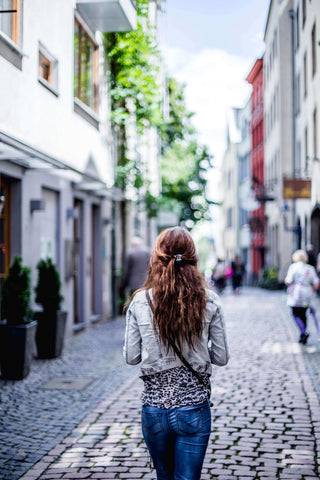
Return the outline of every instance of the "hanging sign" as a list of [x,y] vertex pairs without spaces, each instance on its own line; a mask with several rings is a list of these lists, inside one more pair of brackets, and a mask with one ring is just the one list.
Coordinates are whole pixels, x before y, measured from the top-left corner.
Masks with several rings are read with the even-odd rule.
[[307,199],[311,198],[311,179],[291,178],[283,178],[283,199]]

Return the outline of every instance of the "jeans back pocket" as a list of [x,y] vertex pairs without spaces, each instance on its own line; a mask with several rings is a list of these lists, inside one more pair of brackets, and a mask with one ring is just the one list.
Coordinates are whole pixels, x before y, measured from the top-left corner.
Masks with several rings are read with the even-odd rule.
[[147,430],[149,434],[156,435],[162,432],[163,431],[163,427],[161,417],[161,413],[150,413],[143,410],[142,411],[142,420],[143,428]]
[[181,433],[188,434],[192,435],[198,433],[202,430],[203,426],[203,420],[202,409],[198,408],[187,412],[177,411],[177,425],[178,429]]

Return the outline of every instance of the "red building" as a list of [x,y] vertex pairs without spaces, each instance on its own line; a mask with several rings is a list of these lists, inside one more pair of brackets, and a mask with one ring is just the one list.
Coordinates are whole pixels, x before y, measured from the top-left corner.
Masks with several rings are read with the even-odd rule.
[[249,222],[252,233],[251,247],[250,251],[252,271],[252,280],[254,285],[261,276],[261,272],[264,266],[265,262],[266,228],[265,208],[263,202],[264,198],[264,143],[263,100],[263,59],[261,58],[256,61],[247,78],[248,83],[252,84],[251,105],[252,118],[251,123],[252,153],[251,158],[251,169],[252,189],[257,200],[261,202],[258,209],[250,213],[250,217]]

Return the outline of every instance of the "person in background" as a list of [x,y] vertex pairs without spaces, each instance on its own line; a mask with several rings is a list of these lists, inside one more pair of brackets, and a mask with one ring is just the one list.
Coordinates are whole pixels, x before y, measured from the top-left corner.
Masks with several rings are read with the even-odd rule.
[[317,257],[316,268],[315,266],[318,275],[320,278],[320,251],[317,256]]
[[224,289],[226,285],[226,277],[225,272],[226,268],[225,263],[223,260],[218,258],[215,266],[212,273],[211,279],[213,282],[219,294],[222,294]]
[[121,282],[120,287],[120,292],[121,296],[123,296],[127,287],[131,295],[135,291],[141,287],[144,283],[147,277],[148,266],[151,252],[143,243],[142,239],[138,236],[132,237],[131,247],[128,251],[125,257],[124,267],[124,271]]
[[306,248],[306,250],[308,257],[308,264],[314,267],[316,267],[317,260],[314,252],[314,248],[312,244],[308,244]]
[[[319,323],[316,311],[316,307],[314,302],[315,298],[315,296],[314,296],[309,306],[309,311],[312,316],[314,320],[315,326],[317,333],[318,338],[320,338],[320,330]],[[307,247],[308,262],[307,263],[315,268],[317,263],[317,259],[314,252],[314,248],[312,244],[308,244]]]
[[245,272],[245,270],[244,265],[239,256],[240,255],[235,255],[234,259],[231,263],[232,273],[232,287],[234,292],[238,294],[239,292],[240,294],[240,287],[242,284],[243,276]]
[[300,330],[300,337],[299,342],[306,345],[309,334],[307,330],[307,321],[306,312],[312,301],[315,292],[319,286],[319,279],[313,266],[307,264],[308,260],[308,254],[303,250],[296,250],[292,256],[293,263],[290,265],[285,279],[285,283],[288,287],[287,292],[287,303],[291,308],[293,317]]
[[211,416],[208,392],[210,385],[211,363],[222,366],[228,362],[229,356],[224,323],[219,298],[216,293],[206,287],[205,281],[198,269],[198,257],[193,240],[188,231],[181,227],[173,227],[162,232],[159,236],[151,256],[147,280],[142,288],[133,294],[126,312],[126,328],[124,350],[125,362],[131,365],[141,364],[141,377],[144,383],[142,398],[142,427],[143,435],[157,473],[157,480],[200,480],[202,466],[211,430]]

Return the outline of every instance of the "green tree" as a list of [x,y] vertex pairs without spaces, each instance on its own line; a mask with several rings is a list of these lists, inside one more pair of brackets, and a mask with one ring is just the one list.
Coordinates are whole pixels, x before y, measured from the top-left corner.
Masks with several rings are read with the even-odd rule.
[[116,185],[124,191],[129,187],[140,189],[143,183],[143,172],[137,158],[130,158],[128,148],[128,127],[134,123],[136,133],[141,136],[149,126],[158,126],[161,122],[161,111],[160,107],[161,89],[158,81],[159,75],[160,56],[153,28],[148,21],[148,0],[137,0],[137,29],[129,32],[108,33],[104,34],[104,43],[108,74],[110,83],[111,109],[111,118],[117,137],[117,150]]
[[193,113],[188,111],[185,101],[184,86],[179,84],[175,79],[169,77],[168,82],[169,110],[168,118],[161,128],[162,149],[161,168],[162,189],[161,198],[162,209],[173,211],[177,214],[180,222],[190,227],[201,220],[209,219],[209,205],[214,203],[206,198],[207,172],[212,166],[212,157],[209,153],[207,147],[198,143],[197,138],[197,133],[192,124]]

